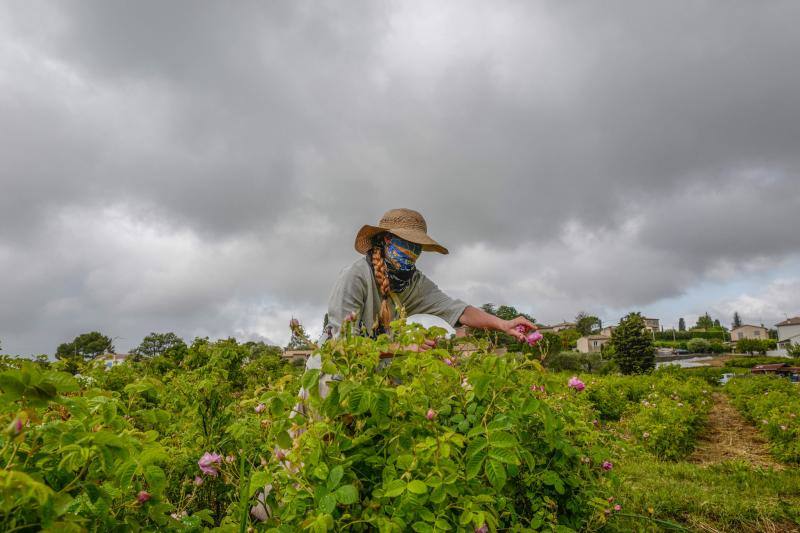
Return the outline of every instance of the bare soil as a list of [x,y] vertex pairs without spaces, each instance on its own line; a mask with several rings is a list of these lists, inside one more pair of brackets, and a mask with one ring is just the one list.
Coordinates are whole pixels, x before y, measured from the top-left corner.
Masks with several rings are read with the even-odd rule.
[[713,393],[714,404],[709,414],[708,424],[703,436],[699,439],[695,451],[686,459],[690,462],[702,465],[718,463],[723,461],[738,460],[746,461],[754,466],[775,469],[784,469],[783,465],[774,460],[769,453],[767,441],[763,438],[756,428],[746,421],[729,401],[725,395],[720,393]]

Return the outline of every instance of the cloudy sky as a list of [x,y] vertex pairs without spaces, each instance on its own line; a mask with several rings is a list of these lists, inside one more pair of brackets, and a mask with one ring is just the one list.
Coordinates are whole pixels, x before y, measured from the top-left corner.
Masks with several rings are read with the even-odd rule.
[[379,1],[194,2],[43,2],[20,0],[0,3],[0,342],[4,353],[52,353],[58,343],[95,329],[114,337],[118,350],[131,349],[150,331],[174,331],[188,340],[197,335],[286,342],[292,314],[318,332],[330,288],[340,269],[355,260],[354,233],[392,207],[414,207],[426,216],[431,234],[450,248],[450,256],[424,255],[419,264],[445,291],[473,303],[509,303],[547,323],[568,319],[583,309],[613,323],[628,310],[641,310],[669,326],[707,311],[727,324],[736,309],[746,322],[772,324],[800,310],[800,3],[788,1],[561,2]]

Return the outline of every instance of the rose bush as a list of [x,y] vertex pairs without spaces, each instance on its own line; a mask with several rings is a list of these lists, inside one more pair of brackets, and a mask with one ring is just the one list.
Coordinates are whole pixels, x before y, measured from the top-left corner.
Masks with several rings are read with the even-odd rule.
[[745,417],[756,425],[769,440],[772,454],[782,461],[800,463],[800,391],[797,384],[793,384],[786,378],[775,376],[762,376],[748,375],[734,378],[725,385],[725,390],[731,398],[734,404]]
[[[258,491],[261,484],[269,485],[264,500],[269,513],[268,524],[291,530],[297,525],[321,531],[346,527],[356,530],[409,531],[553,527],[560,525],[578,529],[602,522],[607,471],[602,467],[607,455],[590,420],[588,405],[566,391],[566,379],[555,393],[532,392],[531,385],[543,381],[541,366],[521,358],[479,352],[451,366],[443,361],[453,355],[443,350],[404,353],[382,370],[379,353],[390,350],[390,341],[406,345],[420,344],[426,332],[418,327],[401,328],[393,340],[383,336],[376,341],[347,335],[322,347],[322,370],[309,370],[302,378],[308,394],[299,415],[291,395],[266,391],[258,400],[272,407],[274,415],[270,425],[270,440],[284,455],[280,461],[274,453],[264,469],[257,472],[252,490]],[[319,378],[323,374],[336,377],[327,384],[328,396],[320,394]]]

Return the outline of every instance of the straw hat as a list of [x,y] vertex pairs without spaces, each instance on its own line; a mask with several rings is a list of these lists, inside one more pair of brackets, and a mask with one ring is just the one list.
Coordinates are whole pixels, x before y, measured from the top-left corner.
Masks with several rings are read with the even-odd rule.
[[427,235],[427,225],[422,215],[418,212],[410,209],[401,208],[387,211],[379,221],[378,226],[364,225],[357,234],[355,241],[355,250],[363,255],[373,247],[373,236],[384,232],[388,232],[405,240],[421,245],[424,251],[433,251],[448,255],[449,251]]

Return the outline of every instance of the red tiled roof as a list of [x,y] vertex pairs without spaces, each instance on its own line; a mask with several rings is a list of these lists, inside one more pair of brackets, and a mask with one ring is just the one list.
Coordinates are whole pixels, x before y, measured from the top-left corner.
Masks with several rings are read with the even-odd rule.
[[783,326],[800,325],[800,317],[793,317],[777,324],[775,325],[778,326]]

